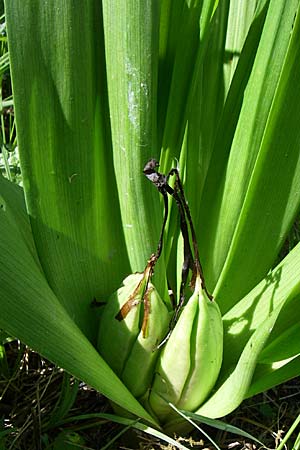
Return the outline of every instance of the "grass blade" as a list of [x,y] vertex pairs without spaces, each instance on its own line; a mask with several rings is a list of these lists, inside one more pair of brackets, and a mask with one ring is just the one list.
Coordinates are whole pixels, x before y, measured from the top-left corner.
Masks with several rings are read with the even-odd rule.
[[188,422],[195,428],[201,432],[211,443],[217,450],[220,450],[220,448],[214,440],[201,428],[197,425],[193,419],[195,418],[190,416],[192,415],[186,415],[185,412],[180,410],[176,408],[173,404],[169,403],[170,407],[172,407],[177,413],[179,415]]
[[[286,448],[286,444],[288,440],[296,429],[300,423],[300,414],[299,414],[289,429],[280,443],[277,448],[277,450],[281,450],[284,448]],[[297,437],[296,442],[298,441],[298,446],[299,444],[299,433],[298,435],[298,439]]]
[[[203,416],[187,411],[180,411],[186,416],[192,419],[194,420],[192,421],[203,423],[211,427],[233,434],[244,437],[258,443],[263,446],[263,444],[255,437],[241,429],[232,425],[216,419],[211,419],[207,417]],[[175,430],[176,425],[174,420],[174,422],[173,426]]]
[[108,414],[104,413],[94,413],[92,414],[87,414],[80,416],[75,416],[65,420],[62,422],[63,424],[77,420],[86,420],[93,419],[97,418],[112,421],[124,425],[128,426],[128,425],[152,436],[159,438],[168,443],[181,450],[190,450],[186,447],[165,434],[138,421],[129,419],[115,415]]
[[53,412],[51,413],[50,420],[46,423],[45,430],[51,429],[67,415],[72,407],[76,399],[78,391],[79,385],[79,381],[77,380],[71,385],[71,377],[66,373],[64,373],[63,380],[61,386],[61,391]]

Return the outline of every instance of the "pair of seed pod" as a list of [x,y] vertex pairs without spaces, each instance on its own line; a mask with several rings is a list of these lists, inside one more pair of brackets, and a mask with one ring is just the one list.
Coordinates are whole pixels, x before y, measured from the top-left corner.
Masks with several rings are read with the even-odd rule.
[[174,413],[169,403],[173,404],[179,409],[194,411],[203,403],[211,391],[218,377],[222,362],[223,348],[223,325],[220,311],[215,301],[210,299],[202,288],[201,279],[197,277],[194,291],[184,307],[166,343],[158,350],[159,344],[168,333],[171,315],[167,307],[152,284],[146,282],[144,273],[129,275],[123,282],[123,286],[113,294],[105,306],[100,321],[98,340],[98,349],[101,355],[129,389],[162,424],[171,420]]
[[155,349],[167,331],[170,318],[170,313],[152,283],[148,282],[144,273],[136,273],[128,276],[123,282],[123,286],[113,293],[104,307],[100,320],[97,346],[100,354],[137,399],[142,397],[151,385],[154,369],[159,353]]

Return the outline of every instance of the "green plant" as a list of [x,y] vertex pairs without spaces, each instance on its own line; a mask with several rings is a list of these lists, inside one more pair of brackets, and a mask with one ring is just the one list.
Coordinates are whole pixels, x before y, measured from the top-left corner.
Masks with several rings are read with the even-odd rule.
[[[290,426],[285,435],[278,446],[278,449],[281,450],[283,449],[289,439],[291,439],[292,434],[295,433],[300,421],[300,416],[298,415],[291,426]],[[291,449],[296,450],[300,447],[299,446],[300,435],[298,431],[296,437],[293,441],[293,445]]]
[[[24,190],[0,177],[0,257],[2,272],[0,288],[1,311],[0,326],[72,374],[99,390],[115,404],[159,428],[159,423],[148,404],[137,400],[95,349],[101,308],[91,309],[92,300],[106,301],[128,274],[143,271],[149,257],[156,248],[162,220],[160,197],[142,174],[145,163],[152,157],[160,161],[160,170],[165,174],[178,162],[197,236],[206,284],[221,309],[224,333],[223,363],[214,390],[193,412],[212,418],[222,417],[232,411],[247,397],[299,374],[300,358],[298,317],[300,288],[300,248],[299,244],[274,268],[275,261],[298,211],[300,198],[299,129],[300,106],[298,89],[300,41],[299,1],[268,0],[250,1],[238,11],[234,2],[205,0],[191,1],[86,1],[79,5],[71,0],[38,6],[29,0],[6,2],[9,44],[19,147]],[[175,205],[172,201],[164,236],[164,250],[155,267],[153,283],[169,309],[166,278],[176,293],[180,290],[183,245]],[[173,415],[163,424],[167,431],[178,430],[183,417]],[[235,70],[230,66],[231,57],[238,60]],[[236,45],[236,28],[242,41]]]
[[13,114],[13,103],[11,93],[11,89],[9,73],[9,58],[5,18],[3,13],[0,18],[0,101],[1,117],[0,126],[1,130],[0,139],[0,171],[8,178],[12,181],[20,183],[21,180],[18,153],[15,144],[16,139],[15,130],[15,124]]

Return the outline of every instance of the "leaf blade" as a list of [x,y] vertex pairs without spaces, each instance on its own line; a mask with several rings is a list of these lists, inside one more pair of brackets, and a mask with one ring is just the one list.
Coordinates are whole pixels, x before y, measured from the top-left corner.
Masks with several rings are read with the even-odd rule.
[[[203,256],[203,263],[208,285],[212,290],[219,278],[220,282],[214,294],[219,295],[220,306],[224,312],[239,298],[246,294],[266,273],[273,261],[270,255],[271,251],[266,239],[262,239],[266,253],[265,257],[262,251],[259,258],[260,266],[253,265],[255,245],[252,249],[250,238],[256,237],[256,227],[251,229],[251,236],[245,231],[245,241],[247,248],[240,246],[240,253],[235,253],[236,249],[232,240],[245,199],[260,147],[265,133],[265,129],[276,122],[275,116],[270,123],[269,115],[278,86],[281,82],[281,71],[283,66],[287,73],[292,67],[284,61],[290,40],[290,32],[293,27],[294,16],[298,6],[298,2],[289,5],[289,10],[285,9],[286,3],[271,2],[264,22],[265,8],[261,10],[253,25],[258,21],[264,23],[264,31],[256,55],[252,72],[245,91],[239,92],[240,87],[239,80],[240,75],[238,66],[231,87],[232,92],[237,94],[236,102],[243,101],[235,134],[230,135],[236,125],[229,122],[229,128],[227,119],[231,120],[228,114],[224,115],[219,129],[202,202],[199,222],[201,226],[200,245]],[[232,243],[232,254],[229,258],[245,265],[251,253],[251,269],[248,267],[240,272],[240,280],[230,272],[234,279],[230,282],[231,298],[229,298],[229,271],[225,270],[221,280],[220,275],[226,262],[229,249]],[[271,219],[260,224],[259,210],[256,206],[252,212],[262,231],[272,226]],[[279,150],[277,136],[273,134],[272,142],[268,142],[270,159],[277,149],[276,156]],[[248,49],[246,40],[245,48],[247,52],[244,56],[250,60],[256,44],[252,41]],[[283,238],[279,229],[272,236],[277,245]],[[292,150],[293,136],[291,136],[291,154],[296,157],[297,136]],[[285,182],[287,187],[291,175],[287,170]],[[286,96],[290,95],[294,88],[290,86],[286,91]],[[276,64],[273,72],[267,63],[268,59],[271,64]],[[268,193],[271,197],[274,186],[270,184]],[[284,202],[280,204],[282,214],[286,206]],[[228,100],[229,105],[232,99],[229,91]],[[296,108],[293,114],[299,114],[296,104]],[[240,60],[244,64],[243,53]],[[280,7],[285,11],[283,16]],[[281,120],[285,120],[282,112]],[[298,34],[294,27],[293,33]],[[278,160],[278,166],[283,163]],[[232,104],[233,111],[236,105]],[[286,83],[282,82],[281,87]]]
[[[49,282],[62,302],[86,334],[95,339],[96,323],[88,305],[95,296],[104,300],[119,283],[129,268],[120,220],[120,215],[111,155],[111,146],[107,116],[107,104],[103,62],[103,46],[101,9],[98,2],[86,2],[81,15],[72,1],[58,2],[55,8],[48,4],[35,8],[32,2],[17,1],[13,3],[7,1],[6,8],[15,108],[21,164],[27,206],[30,216],[35,242],[40,260]],[[79,63],[84,60],[85,65]]]
[[[300,161],[298,149],[300,144],[300,135],[297,131],[297,125],[300,114],[299,99],[295,94],[295,90],[300,74],[297,62],[300,52],[300,48],[298,44],[300,37],[300,22],[298,13],[284,63],[267,120],[260,147],[242,207],[223,270],[216,287],[215,292],[224,310],[228,309],[236,299],[242,296],[264,276],[276,259],[280,249],[298,211],[300,203],[300,185],[298,181],[300,172]],[[240,273],[247,273],[247,281],[242,277]]]
[[[0,208],[0,223],[2,231],[0,237],[0,261],[2,269],[2,281],[0,285],[0,301],[1,307],[0,326],[10,334],[17,337],[42,355],[101,392],[117,404],[157,426],[155,422],[128,390],[100,356],[87,338],[81,331],[66,311],[50,288],[39,266],[33,258],[21,233],[12,233],[13,225],[17,231],[21,222],[16,221],[9,209],[14,209],[14,203],[11,202],[17,189],[17,194],[21,200],[22,192],[18,187],[11,183],[10,189],[7,188],[6,209]],[[14,277],[17,272],[19,277]]]
[[116,174],[123,227],[132,271],[142,271],[150,255],[156,250],[161,222],[161,213],[159,209],[159,195],[143,175],[143,169],[147,161],[153,157],[158,159],[156,120],[156,86],[158,55],[158,4],[149,0],[143,0],[138,3],[132,0],[125,2],[116,0],[112,1],[103,0],[104,30],[110,117],[111,122],[114,166]]

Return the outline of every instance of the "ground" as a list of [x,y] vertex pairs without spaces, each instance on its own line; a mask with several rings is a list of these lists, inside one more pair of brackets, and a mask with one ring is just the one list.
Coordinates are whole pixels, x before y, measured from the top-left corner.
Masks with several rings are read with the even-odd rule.
[[[124,432],[124,427],[107,420],[91,417],[91,414],[112,412],[109,402],[100,394],[82,383],[78,383],[61,370],[15,340],[5,344],[7,366],[4,360],[0,382],[0,415],[2,422],[0,428],[0,449],[10,450],[69,449],[84,449],[163,450],[172,450],[171,446],[148,435],[131,430]],[[249,433],[264,444],[268,448],[277,448],[285,434],[299,414],[300,396],[300,377],[246,401],[233,413],[225,418],[226,423],[236,426]],[[252,449],[259,448],[259,444],[224,431],[219,430],[199,424],[203,429],[218,445],[222,449]],[[196,449],[212,448],[212,444],[197,430],[187,437],[176,436],[177,441],[188,447]],[[66,433],[63,438],[73,439],[74,443],[73,447],[52,447],[51,443],[63,429]],[[289,441],[288,448],[292,448],[296,437],[295,433]],[[2,447],[1,435],[7,433],[4,447]],[[71,419],[76,416],[77,420]]]

